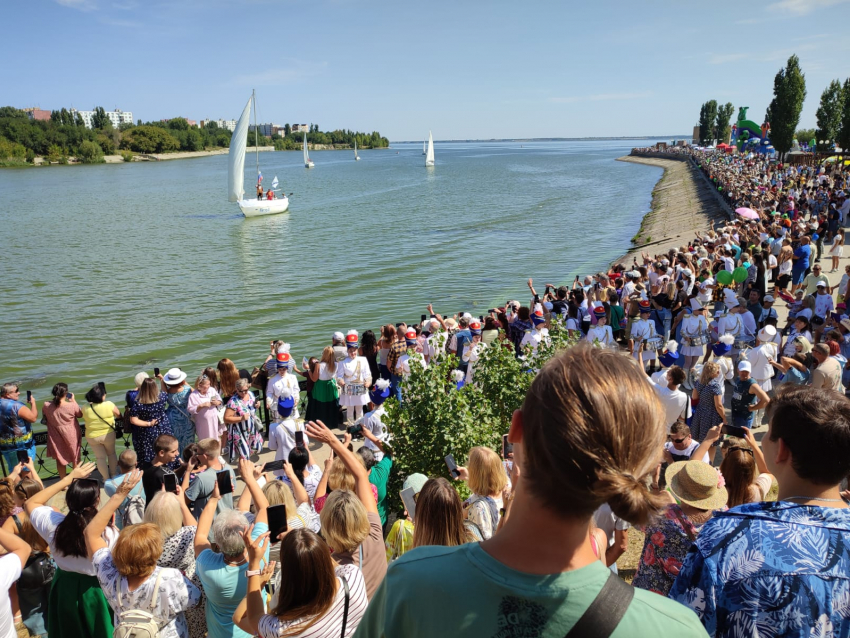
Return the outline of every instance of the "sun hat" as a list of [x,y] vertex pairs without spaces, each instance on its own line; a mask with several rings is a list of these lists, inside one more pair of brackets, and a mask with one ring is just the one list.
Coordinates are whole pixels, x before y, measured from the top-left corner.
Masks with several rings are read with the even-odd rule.
[[179,384],[185,380],[187,376],[187,374],[178,368],[172,368],[165,374],[163,378],[163,382],[167,385],[175,385]]
[[728,495],[721,473],[709,464],[699,460],[689,460],[673,463],[666,469],[665,476],[669,491],[680,501],[698,509],[709,510],[719,509],[727,505]]
[[345,337],[346,347],[349,348],[359,348],[359,333],[355,330],[350,330]]
[[403,491],[409,488],[413,488],[415,494],[418,494],[428,480],[428,477],[420,473],[415,473],[408,476],[403,483]]
[[850,318],[845,318],[840,321],[840,325],[842,326],[849,331],[850,331]]
[[743,360],[738,363],[738,365],[737,369],[740,371],[744,371],[751,372],[752,370],[752,366],[750,362],[745,360]]

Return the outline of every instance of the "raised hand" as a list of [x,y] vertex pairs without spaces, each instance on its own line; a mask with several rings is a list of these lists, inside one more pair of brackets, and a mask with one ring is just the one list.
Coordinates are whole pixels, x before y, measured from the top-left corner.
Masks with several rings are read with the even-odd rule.
[[97,467],[96,463],[92,462],[88,462],[80,465],[72,470],[69,475],[73,479],[78,479],[87,478]]
[[128,473],[116,491],[125,496],[140,482],[143,472],[137,469],[134,469]]

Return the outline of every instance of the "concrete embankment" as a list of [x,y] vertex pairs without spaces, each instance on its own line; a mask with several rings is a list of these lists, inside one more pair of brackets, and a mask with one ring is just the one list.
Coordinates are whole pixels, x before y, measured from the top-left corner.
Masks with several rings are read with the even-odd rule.
[[630,263],[635,255],[640,261],[640,252],[659,254],[684,245],[694,237],[694,232],[704,232],[718,223],[729,219],[730,212],[728,207],[699,169],[688,158],[676,155],[644,154],[633,153],[617,160],[661,167],[665,171],[653,190],[650,212],[645,215],[638,233],[633,240],[635,246],[615,263]]

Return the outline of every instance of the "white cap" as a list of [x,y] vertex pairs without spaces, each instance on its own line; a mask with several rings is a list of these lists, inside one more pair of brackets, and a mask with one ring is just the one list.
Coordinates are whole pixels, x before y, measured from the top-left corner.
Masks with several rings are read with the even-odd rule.
[[758,339],[763,342],[769,342],[773,340],[777,333],[776,327],[769,325],[765,325],[758,333]]
[[343,341],[346,339],[341,331],[335,331],[332,336],[333,340],[336,340]]
[[740,371],[744,371],[751,372],[752,368],[752,366],[750,362],[745,360],[739,362],[738,366],[738,370]]
[[771,295],[766,295],[764,298],[764,302],[772,303],[775,302],[775,298]]

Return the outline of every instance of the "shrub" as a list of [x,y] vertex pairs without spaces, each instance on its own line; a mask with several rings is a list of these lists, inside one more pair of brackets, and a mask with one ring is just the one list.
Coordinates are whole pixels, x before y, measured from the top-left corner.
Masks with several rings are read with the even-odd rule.
[[124,162],[132,162],[133,160],[134,154],[130,151],[123,151],[120,153]]
[[81,143],[77,152],[77,158],[80,162],[88,164],[104,162],[103,151],[99,144],[86,140]]

